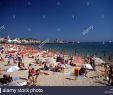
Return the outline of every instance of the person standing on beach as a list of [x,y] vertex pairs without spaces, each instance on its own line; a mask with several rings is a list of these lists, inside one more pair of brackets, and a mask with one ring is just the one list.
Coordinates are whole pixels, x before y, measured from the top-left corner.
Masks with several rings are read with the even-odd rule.
[[93,64],[91,63],[93,63],[92,58],[90,55],[89,59],[89,63],[93,68]]
[[74,51],[75,57],[77,53],[77,49],[74,49]]
[[108,84],[113,85],[113,78],[112,74],[113,74],[112,66],[109,66],[109,70],[108,73],[109,77]]
[[96,70],[95,65],[94,55],[92,58],[92,65],[94,72]]
[[10,65],[11,57],[12,59],[11,53],[8,57],[7,61],[8,63],[8,65]]
[[19,55],[18,59],[19,63],[18,61],[18,66],[19,68],[21,63],[22,65],[22,59]]
[[22,63],[22,59],[19,55],[18,60],[21,64]]
[[109,55],[108,58],[109,61],[112,61],[112,55]]

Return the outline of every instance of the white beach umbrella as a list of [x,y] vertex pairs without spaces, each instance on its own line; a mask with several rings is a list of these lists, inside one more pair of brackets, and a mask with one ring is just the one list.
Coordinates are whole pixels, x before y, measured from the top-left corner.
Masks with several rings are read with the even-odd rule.
[[86,68],[89,69],[93,69],[91,65],[89,64],[85,64]]
[[85,68],[91,70],[94,68],[89,64],[82,64],[81,66],[87,67]]
[[20,68],[16,66],[10,66],[7,70],[7,72],[15,72],[19,70]]
[[95,64],[102,64],[106,62],[104,61],[100,58],[95,57],[94,60],[95,60]]

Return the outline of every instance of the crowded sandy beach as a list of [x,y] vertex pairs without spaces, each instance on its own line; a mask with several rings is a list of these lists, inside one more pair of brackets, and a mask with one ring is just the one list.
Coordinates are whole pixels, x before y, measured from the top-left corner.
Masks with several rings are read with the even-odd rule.
[[0,54],[0,85],[3,86],[24,86],[26,85],[31,86],[35,85],[36,86],[105,86],[112,85],[113,78],[112,77],[112,70],[111,66],[101,59],[94,56],[88,56],[85,58],[80,57],[76,56],[72,56],[64,54],[62,54],[58,52],[52,52],[48,50],[37,50],[31,47],[22,45],[12,44],[0,44],[0,49],[1,47]]

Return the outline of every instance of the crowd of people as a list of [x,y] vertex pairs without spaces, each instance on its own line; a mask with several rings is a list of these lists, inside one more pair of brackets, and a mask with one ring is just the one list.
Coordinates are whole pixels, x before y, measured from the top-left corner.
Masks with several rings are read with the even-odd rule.
[[[32,55],[30,50],[34,50],[33,49],[29,49],[27,46],[27,50],[25,46],[11,46],[7,45],[3,47],[6,47],[4,48],[0,51],[0,62],[4,62],[4,60],[5,60],[8,66],[12,65],[12,62],[13,63],[19,67],[19,70],[28,70],[28,77],[26,81],[28,86],[35,85],[37,84],[38,78],[40,74],[43,74],[48,75],[48,73],[45,73],[40,70],[46,71],[59,72],[64,72],[68,65],[69,66],[74,67],[76,68],[79,63],[79,69],[74,69],[74,73],[75,77],[78,76],[82,76],[87,77],[87,72],[88,70],[86,66],[81,64],[84,64],[82,63],[89,64],[90,64],[93,69],[91,70],[96,71],[96,67],[95,63],[94,56],[89,56],[85,59],[83,59],[80,57],[71,56],[67,55],[55,55],[53,59],[54,59],[56,64],[51,64],[46,61],[44,61],[40,60],[39,55],[34,56]],[[109,85],[113,85],[113,73],[112,68],[113,70],[112,66],[108,66],[108,65],[109,64],[105,65],[105,77],[108,77],[108,83]],[[34,64],[44,67],[42,69],[40,68],[37,69],[33,68],[32,64],[28,64],[30,65],[27,67],[24,62],[24,57],[26,54],[28,58],[32,58],[34,61],[33,65]],[[0,70],[0,74],[4,76],[3,77],[1,80],[2,83],[5,83],[13,81],[11,76],[7,74],[3,74],[3,71],[1,67]],[[9,53],[8,49],[13,47],[17,49],[16,53],[15,51],[11,52],[11,50]],[[5,57],[3,58],[2,54],[5,54]],[[45,54],[49,54],[47,53],[42,53]],[[28,53],[25,53],[26,51]],[[41,55],[44,56],[46,55]],[[24,50],[25,52],[23,52]],[[76,64],[77,62],[78,64]]]

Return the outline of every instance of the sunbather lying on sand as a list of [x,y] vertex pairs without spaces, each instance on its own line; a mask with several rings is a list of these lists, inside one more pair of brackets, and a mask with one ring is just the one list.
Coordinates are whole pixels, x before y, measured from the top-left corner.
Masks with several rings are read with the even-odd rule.
[[4,73],[3,78],[0,79],[0,81],[2,84],[6,84],[12,81],[13,81],[11,76],[9,74],[5,74]]
[[21,70],[27,70],[27,69],[24,64],[25,63],[19,63],[18,66],[20,69]]
[[[35,85],[37,83],[39,75],[42,74],[49,75],[49,74],[45,72],[41,72],[40,69],[35,70],[34,68],[29,68],[29,70],[28,74],[29,72],[28,77],[28,84],[32,85],[33,82],[33,85]],[[32,81],[32,82],[31,82],[31,81]]]

